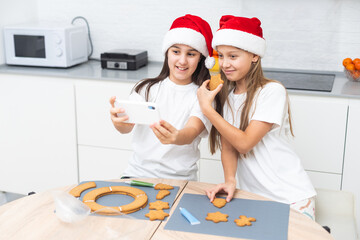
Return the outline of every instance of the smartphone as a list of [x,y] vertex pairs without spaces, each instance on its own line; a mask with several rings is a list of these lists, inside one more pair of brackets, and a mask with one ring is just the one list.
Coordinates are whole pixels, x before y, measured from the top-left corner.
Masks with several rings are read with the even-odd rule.
[[118,117],[124,116],[128,114],[129,118],[126,122],[131,123],[149,125],[160,121],[160,116],[156,103],[150,102],[140,102],[121,100],[116,99],[114,104],[116,108],[121,108],[125,109],[125,113],[117,113]]

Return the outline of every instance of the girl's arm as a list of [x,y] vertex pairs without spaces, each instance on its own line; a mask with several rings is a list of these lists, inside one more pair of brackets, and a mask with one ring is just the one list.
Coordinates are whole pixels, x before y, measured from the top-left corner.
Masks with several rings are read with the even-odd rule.
[[203,122],[197,117],[193,116],[189,118],[189,119],[183,129],[178,130],[169,123],[163,120],[156,124],[151,125],[152,130],[161,143],[166,144],[170,144],[183,145],[192,143],[195,138],[205,129]]
[[252,120],[248,126],[245,131],[240,130],[229,123],[213,108],[211,104],[215,96],[221,89],[222,85],[219,85],[215,90],[211,91],[207,90],[206,87],[208,83],[207,79],[198,90],[197,94],[200,106],[203,113],[211,122],[214,126],[219,132],[221,136],[225,138],[239,153],[244,154],[248,153],[266,134],[272,127],[272,123],[269,123],[260,121]]
[[224,173],[225,183],[219,184],[212,188],[206,191],[206,193],[210,200],[212,202],[218,192],[224,192],[228,194],[226,200],[228,202],[232,199],[236,188],[236,175],[238,160],[238,153],[237,151],[225,138],[221,137],[221,144],[222,148],[221,153],[221,159],[223,167]]
[[111,110],[110,108],[111,119],[115,128],[122,134],[131,132],[134,126],[134,124],[130,123],[124,123],[124,121],[128,120],[128,116],[120,117],[117,116],[117,113],[121,113],[125,112],[125,110],[121,108],[115,108],[114,103],[116,98],[117,97],[113,96],[110,98]]

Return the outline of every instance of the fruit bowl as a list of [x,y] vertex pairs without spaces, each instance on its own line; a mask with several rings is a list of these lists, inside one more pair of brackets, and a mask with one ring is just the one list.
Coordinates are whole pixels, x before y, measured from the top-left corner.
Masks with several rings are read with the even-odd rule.
[[353,60],[350,58],[345,58],[342,63],[344,67],[344,72],[348,80],[358,82],[360,81],[360,59],[358,58],[353,59]]
[[358,82],[360,82],[360,71],[358,70],[356,70],[350,71],[345,68],[344,67],[344,72],[348,80]]

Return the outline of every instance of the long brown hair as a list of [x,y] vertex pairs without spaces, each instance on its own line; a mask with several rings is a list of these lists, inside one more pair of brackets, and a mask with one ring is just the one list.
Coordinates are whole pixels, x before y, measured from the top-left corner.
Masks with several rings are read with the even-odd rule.
[[[162,69],[160,73],[157,77],[153,78],[147,78],[142,80],[136,84],[132,90],[138,93],[139,93],[144,86],[146,86],[145,98],[147,102],[149,99],[149,92],[151,87],[155,84],[162,81],[169,76],[170,72],[170,70],[168,64],[168,57],[167,55],[168,51],[166,51],[165,56],[165,57]],[[205,66],[205,58],[206,57],[201,54],[200,55],[200,60],[195,71],[194,72],[191,77],[192,78],[192,82],[199,86],[206,80],[210,78],[209,72],[207,68]]]
[[[246,85],[246,98],[242,106],[243,106],[240,119],[240,123],[239,130],[245,131],[249,124],[250,112],[256,95],[259,88],[263,88],[267,83],[272,82],[277,82],[281,84],[280,82],[266,78],[263,73],[261,65],[261,58],[259,58],[257,62],[252,64],[249,71],[245,77]],[[222,89],[215,98],[215,110],[223,117],[223,108],[225,104],[228,100],[228,96],[230,91],[234,90],[236,83],[228,80],[223,72],[221,72],[221,78],[225,81]],[[215,154],[216,150],[220,148],[220,134],[213,125],[210,134],[210,142],[209,140],[211,154]],[[292,127],[291,118],[290,106],[288,103],[288,109],[290,129],[291,135],[294,136]],[[289,99],[287,95],[287,100],[289,103]]]

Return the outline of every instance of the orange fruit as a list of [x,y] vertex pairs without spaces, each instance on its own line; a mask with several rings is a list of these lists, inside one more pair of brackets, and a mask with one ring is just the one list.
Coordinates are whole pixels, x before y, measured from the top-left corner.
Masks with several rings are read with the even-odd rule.
[[355,65],[351,63],[349,64],[347,64],[345,68],[350,71],[354,71],[355,69]]
[[352,59],[350,58],[345,58],[343,61],[343,65],[345,68],[348,64],[352,64]]
[[360,62],[360,59],[359,58],[355,58],[353,61],[353,64],[357,65],[355,64]]
[[360,59],[358,62],[354,63],[355,68],[356,70],[360,70]]

